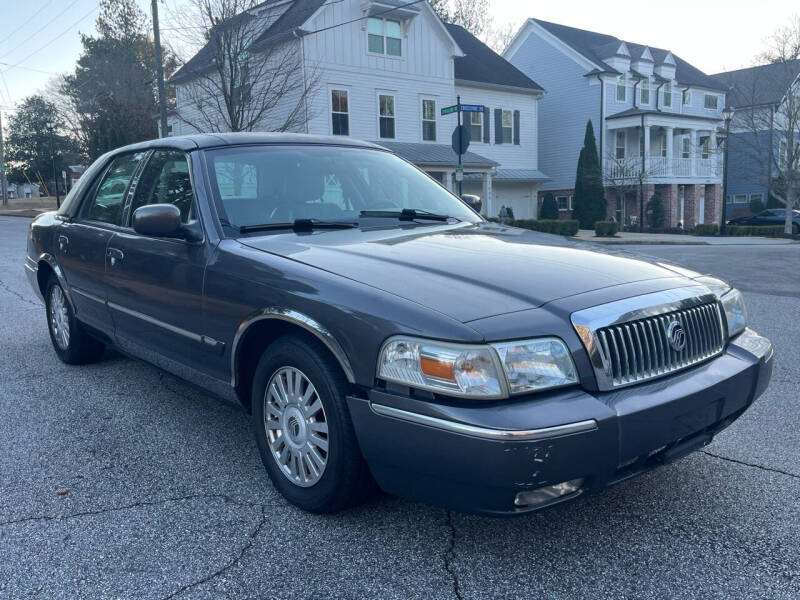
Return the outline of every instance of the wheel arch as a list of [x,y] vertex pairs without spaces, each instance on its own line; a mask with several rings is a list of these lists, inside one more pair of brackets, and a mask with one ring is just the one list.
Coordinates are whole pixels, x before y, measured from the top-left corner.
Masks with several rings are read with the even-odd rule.
[[65,296],[70,305],[70,308],[75,312],[75,306],[73,302],[71,294],[62,270],[52,255],[45,252],[38,258],[36,278],[42,296],[46,302],[47,283],[51,276],[55,276],[61,286]]
[[275,307],[269,307],[253,314],[243,321],[238,328],[231,348],[231,384],[245,408],[251,410],[250,390],[257,363],[265,350],[281,336],[293,333],[319,342],[339,365],[348,382],[354,385],[355,375],[350,362],[344,350],[330,331],[313,318],[294,310]]

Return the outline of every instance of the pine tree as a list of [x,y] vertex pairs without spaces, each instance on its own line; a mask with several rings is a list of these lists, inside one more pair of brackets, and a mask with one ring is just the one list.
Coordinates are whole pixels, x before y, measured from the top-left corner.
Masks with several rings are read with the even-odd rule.
[[544,197],[542,205],[540,218],[546,220],[551,220],[558,219],[558,209],[556,201],[552,193],[547,193]]
[[606,216],[606,203],[599,158],[592,122],[588,119],[586,127],[584,143],[580,153],[576,175],[575,188],[573,202],[573,218],[578,220],[582,229],[593,229],[595,222],[604,220]]
[[648,227],[654,229],[662,229],[665,224],[665,208],[663,202],[659,193],[655,193],[650,199],[647,204],[646,211]]

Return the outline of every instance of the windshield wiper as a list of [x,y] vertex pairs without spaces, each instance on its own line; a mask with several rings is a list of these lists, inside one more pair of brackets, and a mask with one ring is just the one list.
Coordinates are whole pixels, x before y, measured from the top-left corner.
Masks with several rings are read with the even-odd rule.
[[292,222],[281,222],[239,226],[239,233],[247,233],[263,231],[286,229],[291,229],[297,232],[308,232],[317,229],[346,229],[357,228],[358,224],[353,222],[335,221],[325,221],[317,219],[296,219]]
[[453,219],[460,222],[459,218],[447,215],[433,213],[422,209],[405,208],[400,211],[372,210],[362,210],[359,215],[361,217],[379,217],[396,218],[403,220],[425,219],[444,222]]

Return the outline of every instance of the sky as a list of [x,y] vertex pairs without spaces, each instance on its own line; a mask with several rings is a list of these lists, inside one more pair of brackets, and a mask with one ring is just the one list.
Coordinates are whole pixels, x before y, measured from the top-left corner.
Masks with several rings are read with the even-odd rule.
[[[493,19],[497,25],[512,24],[517,29],[528,16],[613,35],[626,40],[668,49],[707,73],[751,66],[772,32],[789,23],[793,15],[800,13],[800,4],[795,0],[763,0],[743,2],[739,0],[673,0],[659,3],[642,0],[587,1],[489,0]],[[42,90],[48,80],[57,74],[71,71],[80,52],[80,33],[93,33],[99,0],[0,0],[0,109],[6,110],[27,96]],[[179,26],[174,20],[187,0],[159,0],[162,7],[162,38],[169,43],[172,27]],[[151,0],[137,0],[142,9],[149,15]]]

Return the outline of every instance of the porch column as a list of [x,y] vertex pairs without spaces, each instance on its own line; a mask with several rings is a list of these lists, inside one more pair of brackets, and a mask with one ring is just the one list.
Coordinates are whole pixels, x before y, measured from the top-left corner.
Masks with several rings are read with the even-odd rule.
[[483,202],[482,207],[484,214],[488,217],[495,216],[494,208],[492,182],[492,176],[491,171],[485,171],[483,179]]
[[672,127],[665,127],[666,143],[667,172],[664,174],[674,176],[674,167],[673,169],[674,161],[673,146],[674,140],[673,136],[674,128]]
[[645,124],[644,131],[644,144],[643,151],[645,168],[645,172],[649,174],[650,166],[650,125]]
[[690,129],[690,166],[691,170],[690,172],[693,177],[697,175],[697,158],[698,154],[697,149],[697,142],[698,138],[696,129]]
[[446,170],[444,173],[444,180],[445,188],[452,193],[456,192],[453,179],[454,171],[450,170]]

